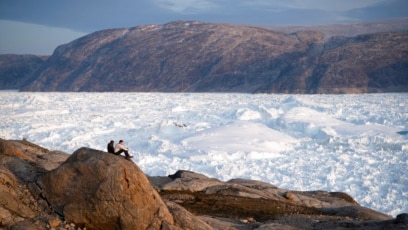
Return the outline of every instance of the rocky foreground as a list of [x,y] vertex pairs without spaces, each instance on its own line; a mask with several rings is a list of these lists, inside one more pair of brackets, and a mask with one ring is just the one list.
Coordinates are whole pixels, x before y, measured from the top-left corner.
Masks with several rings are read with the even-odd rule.
[[408,229],[408,214],[400,214],[395,218],[361,206],[350,196],[341,192],[312,191],[306,192],[285,190],[264,182],[244,179],[235,179],[225,182],[193,172],[181,170],[172,175],[160,177],[150,177],[145,175],[134,162],[102,151],[86,148],[81,148],[70,154],[58,151],[51,151],[24,140],[0,140],[0,229],[178,229],[354,229]]

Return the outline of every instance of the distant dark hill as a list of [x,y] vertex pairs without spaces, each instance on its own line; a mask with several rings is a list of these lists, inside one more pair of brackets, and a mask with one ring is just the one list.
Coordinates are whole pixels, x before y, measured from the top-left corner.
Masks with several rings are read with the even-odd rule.
[[150,25],[124,29],[113,29],[96,32],[58,47],[42,68],[33,75],[32,82],[21,88],[25,91],[81,91],[166,92],[234,92],[257,93],[356,93],[379,92],[408,92],[408,32],[386,32],[365,34],[352,37],[338,36],[329,36],[323,32],[305,31],[290,33],[277,32],[265,28],[185,21],[178,21],[162,25]]
[[0,89],[5,90],[18,90],[26,84],[31,82],[30,76],[42,66],[44,65],[46,57],[40,57],[33,55],[19,55],[10,54],[6,55],[0,55]]

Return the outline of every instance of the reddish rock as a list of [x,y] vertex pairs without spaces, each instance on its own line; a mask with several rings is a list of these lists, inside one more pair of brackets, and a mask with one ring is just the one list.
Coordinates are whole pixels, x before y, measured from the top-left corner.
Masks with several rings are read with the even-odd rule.
[[[119,156],[96,150],[85,148],[81,148],[71,155],[56,151],[50,151],[25,140],[0,140],[0,229],[47,229],[53,227],[57,229],[139,229],[159,229],[170,230],[193,229],[305,229],[342,229],[347,228],[370,229],[407,229],[407,214],[400,214],[395,218],[361,206],[350,196],[341,192],[310,191],[304,192],[285,190],[264,182],[245,179],[234,179],[227,182],[220,181],[195,172],[181,170],[167,177],[149,177],[151,183],[134,163]],[[149,184],[153,184],[160,194]]]
[[159,195],[152,187],[144,174],[133,162],[126,160],[122,157],[100,151],[85,148],[81,148],[73,153],[61,166],[38,179],[37,183],[41,190],[41,194],[50,204],[56,212],[63,216],[66,221],[75,223],[78,226],[90,229],[160,229],[164,221],[173,225],[173,219],[166,206],[161,199]]

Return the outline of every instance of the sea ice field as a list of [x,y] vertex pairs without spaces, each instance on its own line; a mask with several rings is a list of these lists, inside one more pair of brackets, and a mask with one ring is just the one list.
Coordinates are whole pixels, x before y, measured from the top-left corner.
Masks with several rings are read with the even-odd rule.
[[164,176],[175,173],[179,169],[190,170],[225,181],[234,178],[244,178],[265,181],[285,189],[339,191],[348,193],[361,205],[395,216],[400,213],[408,213],[408,93],[345,95],[306,95],[260,94],[194,93],[30,93],[11,91],[0,91],[0,139],[26,139],[51,150],[60,150],[70,153],[81,147],[89,147],[105,151],[108,141],[123,139],[134,157],[133,161],[147,174],[154,176]]

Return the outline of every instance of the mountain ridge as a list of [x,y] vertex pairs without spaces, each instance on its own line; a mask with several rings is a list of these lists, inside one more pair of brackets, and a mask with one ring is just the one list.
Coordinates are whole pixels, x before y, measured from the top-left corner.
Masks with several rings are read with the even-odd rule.
[[290,34],[262,27],[234,25],[193,21],[176,21],[161,25],[145,25],[136,27],[104,30],[95,32],[66,44],[59,46],[41,67],[30,75],[31,81],[19,89],[25,91],[120,92],[229,92],[252,93],[366,93],[389,92],[408,92],[408,31],[363,34],[351,37],[343,36],[329,36],[323,32],[299,30]]
[[264,26],[264,28],[285,33],[293,33],[301,31],[316,31],[324,33],[328,37],[338,36],[353,37],[358,35],[375,33],[386,32],[401,32],[408,31],[408,18],[397,18],[395,19],[383,20],[360,23],[337,24],[301,26]]

